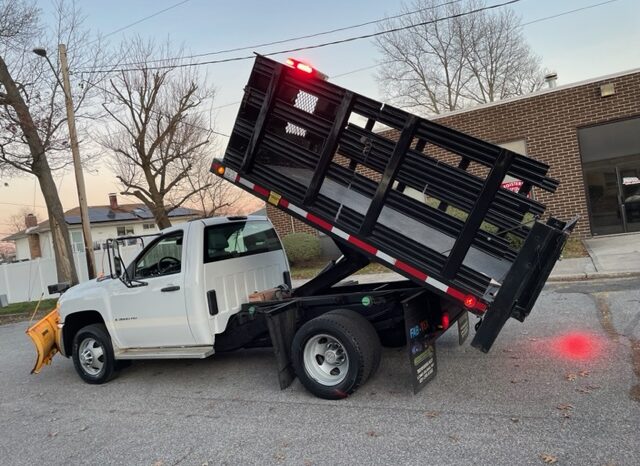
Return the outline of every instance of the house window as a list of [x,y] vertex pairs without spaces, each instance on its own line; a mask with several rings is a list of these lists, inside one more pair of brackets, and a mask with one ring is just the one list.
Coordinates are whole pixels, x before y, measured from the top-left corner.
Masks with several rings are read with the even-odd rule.
[[81,231],[72,231],[70,234],[73,252],[84,252],[84,245],[83,236]]
[[131,235],[134,235],[134,230],[132,226],[121,226],[117,227],[117,236],[119,237]]
[[156,229],[156,227],[155,223],[144,223],[143,226],[143,230],[152,230]]

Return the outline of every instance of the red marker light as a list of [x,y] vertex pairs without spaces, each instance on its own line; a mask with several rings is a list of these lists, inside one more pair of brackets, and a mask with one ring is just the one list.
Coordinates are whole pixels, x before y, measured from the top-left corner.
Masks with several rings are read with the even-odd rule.
[[469,308],[473,308],[475,307],[477,303],[477,299],[472,295],[467,295],[464,299],[463,303],[465,307]]
[[297,69],[305,72],[310,74],[311,73],[314,71],[312,67],[306,64],[302,63],[297,63],[296,66]]
[[441,325],[443,329],[444,330],[448,329],[450,324],[450,319],[448,314],[447,313],[443,313],[441,319]]
[[315,69],[309,65],[298,60],[292,59],[293,58],[288,58],[285,63],[289,66],[296,69],[306,73],[311,74],[315,72]]

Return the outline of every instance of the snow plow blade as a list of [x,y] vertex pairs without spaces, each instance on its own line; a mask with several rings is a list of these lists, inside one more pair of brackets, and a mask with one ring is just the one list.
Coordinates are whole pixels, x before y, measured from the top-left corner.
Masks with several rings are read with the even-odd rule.
[[34,367],[31,372],[33,374],[38,374],[44,365],[50,364],[53,357],[59,350],[59,340],[58,336],[59,332],[58,328],[59,316],[57,308],[28,329],[26,330],[26,334],[30,337],[36,347],[37,357]]

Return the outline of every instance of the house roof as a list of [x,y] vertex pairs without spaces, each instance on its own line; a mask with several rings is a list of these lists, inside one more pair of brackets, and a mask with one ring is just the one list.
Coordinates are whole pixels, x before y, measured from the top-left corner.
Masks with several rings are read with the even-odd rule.
[[[116,222],[131,222],[149,220],[154,220],[153,215],[148,207],[141,203],[135,203],[131,204],[119,204],[117,208],[113,209],[109,205],[95,206],[88,207],[89,218],[91,225]],[[3,241],[13,241],[24,237],[29,234],[42,233],[50,230],[49,220],[45,220],[34,227],[31,227],[3,238]],[[71,226],[81,224],[80,210],[79,206],[69,210],[64,213],[66,223]],[[188,216],[199,216],[203,214],[199,211],[194,209],[179,207],[169,212],[169,217],[172,218]]]

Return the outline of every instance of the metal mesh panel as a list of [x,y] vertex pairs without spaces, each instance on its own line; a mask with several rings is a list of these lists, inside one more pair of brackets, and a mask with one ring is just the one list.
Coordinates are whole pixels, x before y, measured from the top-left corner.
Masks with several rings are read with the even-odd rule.
[[[317,103],[319,99],[315,96],[304,91],[300,90],[297,95],[295,100],[294,107],[302,110],[308,113],[313,113],[316,107]],[[291,134],[302,137],[306,137],[306,131],[305,129],[291,123],[287,123],[285,130],[286,134]]]

